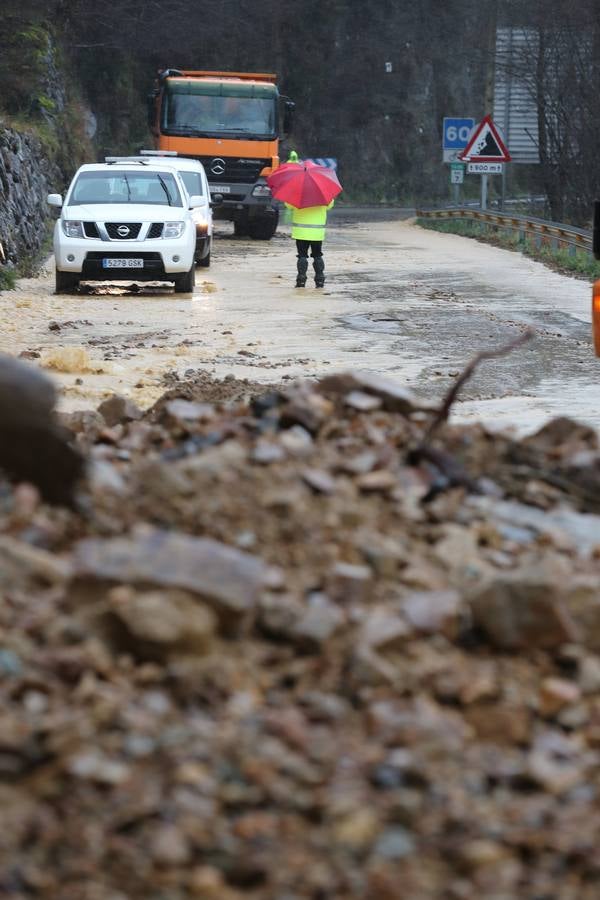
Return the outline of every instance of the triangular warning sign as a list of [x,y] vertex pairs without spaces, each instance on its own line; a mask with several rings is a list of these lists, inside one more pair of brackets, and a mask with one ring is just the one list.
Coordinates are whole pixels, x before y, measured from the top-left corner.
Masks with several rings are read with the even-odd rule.
[[511,156],[498,131],[490,115],[486,115],[475,129],[466,147],[459,156],[461,160],[469,162],[511,162]]

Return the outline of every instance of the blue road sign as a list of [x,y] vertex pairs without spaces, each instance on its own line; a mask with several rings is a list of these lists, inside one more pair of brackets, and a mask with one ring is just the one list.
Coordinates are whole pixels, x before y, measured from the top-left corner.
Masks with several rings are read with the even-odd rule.
[[463,149],[467,146],[472,129],[473,129],[476,121],[472,118],[444,118],[443,123],[443,150],[458,150]]
[[337,158],[313,158],[302,160],[304,162],[310,161],[317,165],[321,166],[335,170],[337,169]]

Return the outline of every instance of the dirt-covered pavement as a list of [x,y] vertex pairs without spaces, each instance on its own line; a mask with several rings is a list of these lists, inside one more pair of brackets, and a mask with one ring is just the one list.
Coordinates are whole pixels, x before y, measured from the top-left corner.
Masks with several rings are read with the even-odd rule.
[[227,223],[219,227],[210,270],[199,269],[193,299],[159,289],[142,293],[100,291],[74,296],[54,296],[51,261],[41,278],[20,281],[19,291],[0,294],[0,350],[36,358],[56,373],[63,387],[62,407],[71,410],[95,405],[114,390],[130,397],[147,407],[163,392],[166,373],[205,369],[220,377],[229,374],[266,383],[354,367],[388,375],[438,397],[476,350],[508,341],[528,323],[534,326],[538,339],[513,357],[485,364],[464,392],[456,415],[530,430],[553,415],[566,413],[595,425],[600,423],[596,386],[597,364],[591,350],[588,284],[553,272],[522,256],[463,238],[421,230],[409,221],[386,221],[367,212],[363,221],[341,214],[332,219],[326,247],[328,281],[325,292],[293,290],[294,248],[284,228],[269,244],[234,238]]

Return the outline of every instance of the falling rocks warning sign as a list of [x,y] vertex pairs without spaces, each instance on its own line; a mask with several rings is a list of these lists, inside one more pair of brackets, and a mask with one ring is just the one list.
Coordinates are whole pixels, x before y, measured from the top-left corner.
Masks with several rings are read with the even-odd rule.
[[502,163],[511,161],[510,154],[491,117],[487,115],[476,127],[468,144],[458,158],[466,162],[493,162]]

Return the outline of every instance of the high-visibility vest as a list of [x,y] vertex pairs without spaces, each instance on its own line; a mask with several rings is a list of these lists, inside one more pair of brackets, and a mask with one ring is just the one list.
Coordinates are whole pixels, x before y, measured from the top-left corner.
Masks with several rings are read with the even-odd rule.
[[334,200],[328,205],[309,207],[300,209],[288,204],[285,205],[292,211],[292,230],[291,235],[293,240],[323,241],[325,237],[325,233],[327,218],[327,211],[333,206]]

